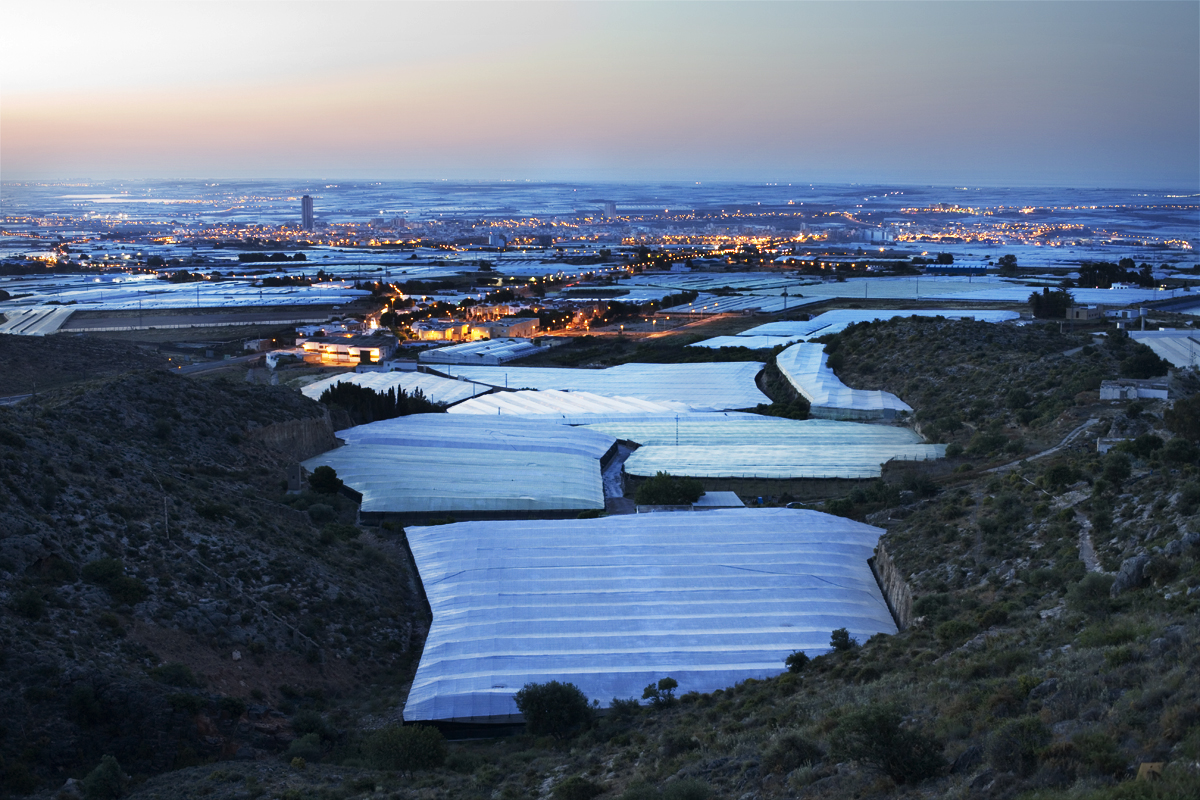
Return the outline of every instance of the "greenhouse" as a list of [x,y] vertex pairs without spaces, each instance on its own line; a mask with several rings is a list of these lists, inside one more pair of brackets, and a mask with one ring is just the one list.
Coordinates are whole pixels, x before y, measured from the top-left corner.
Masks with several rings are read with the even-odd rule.
[[1200,340],[1195,329],[1182,329],[1180,330],[1130,331],[1129,336],[1136,341],[1147,346],[1161,358],[1169,362],[1173,366],[1179,368],[1195,367],[1200,364]]
[[589,520],[475,522],[407,529],[407,535],[434,617],[404,712],[405,720],[504,722],[518,719],[513,695],[524,685],[554,680],[573,683],[603,707],[616,698],[641,698],[643,687],[669,676],[677,680],[679,693],[710,691],[781,673],[788,654],[800,649],[813,656],[829,651],[830,631],[845,627],[859,643],[878,633],[895,634],[896,628],[868,563],[882,529],[813,511],[783,509],[734,509],[698,513],[625,515]]
[[562,368],[443,366],[438,370],[448,375],[498,387],[521,389],[577,391],[612,397],[628,397],[658,402],[682,403],[693,410],[714,411],[751,408],[771,401],[756,387],[755,378],[764,366],[758,362],[730,362],[724,363],[648,364],[627,364],[605,369],[576,369]]
[[917,434],[906,428],[818,419],[800,421],[753,415],[696,414],[687,416],[605,422],[586,426],[590,429],[642,445],[625,460],[624,469],[627,474],[646,478],[660,472],[699,478],[755,478],[778,479],[817,478],[867,479],[880,477],[882,465],[890,460],[924,460],[944,457],[945,445],[925,444]]
[[426,363],[496,365],[539,353],[541,348],[527,339],[493,339],[466,343],[427,350],[419,354],[419,361]]
[[827,355],[822,344],[799,343],[788,348],[776,356],[776,365],[797,391],[811,403],[811,416],[838,419],[890,418],[901,412],[910,412],[912,408],[891,393],[877,390],[856,390],[846,386],[827,365]]
[[417,517],[440,514],[495,517],[521,513],[562,514],[605,508],[600,461],[615,448],[615,439],[601,433],[562,425],[526,422],[518,419],[469,415],[425,414],[377,422],[338,432],[346,445],[303,462],[309,472],[320,466],[331,466],[348,487],[362,494],[361,514]]
[[412,397],[418,390],[431,402],[447,406],[491,391],[491,387],[412,371],[398,372],[385,372],[346,373],[316,381],[302,388],[301,393],[317,401],[325,390],[343,382],[369,388],[382,393],[392,390],[402,390]]
[[628,397],[607,397],[588,392],[551,390],[539,391],[523,391],[497,392],[466,401],[448,410],[453,414],[475,414],[515,416],[530,418],[551,417],[571,422],[585,422],[598,416],[610,416],[683,413],[689,413],[690,409],[681,402],[657,402]]
[[840,309],[823,313],[807,321],[781,321],[764,324],[743,332],[739,337],[786,337],[793,341],[813,338],[841,332],[852,324],[910,317],[942,317],[953,320],[964,319],[995,323],[1020,319],[1020,314],[1013,311],[999,311],[952,309],[904,310],[878,310]]

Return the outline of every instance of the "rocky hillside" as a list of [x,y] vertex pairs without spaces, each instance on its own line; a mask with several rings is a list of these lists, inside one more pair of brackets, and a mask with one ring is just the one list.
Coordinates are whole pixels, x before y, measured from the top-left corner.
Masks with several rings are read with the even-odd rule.
[[374,685],[377,711],[393,705],[422,638],[424,613],[402,550],[354,527],[355,504],[339,495],[284,494],[287,462],[334,443],[324,408],[291,390],[224,379],[205,381],[152,371],[77,385],[0,411],[0,775],[6,792],[21,793],[83,774],[109,753],[132,775],[148,775],[219,758],[251,758],[278,750],[292,738],[288,715],[305,708],[333,708],[358,703]]

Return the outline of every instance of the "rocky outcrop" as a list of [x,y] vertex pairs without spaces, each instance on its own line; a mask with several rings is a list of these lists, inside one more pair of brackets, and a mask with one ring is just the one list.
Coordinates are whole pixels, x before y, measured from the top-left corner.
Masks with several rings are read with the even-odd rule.
[[1152,561],[1148,555],[1139,555],[1125,560],[1122,564],[1110,589],[1111,596],[1115,597],[1126,591],[1139,588],[1146,584],[1145,567]]

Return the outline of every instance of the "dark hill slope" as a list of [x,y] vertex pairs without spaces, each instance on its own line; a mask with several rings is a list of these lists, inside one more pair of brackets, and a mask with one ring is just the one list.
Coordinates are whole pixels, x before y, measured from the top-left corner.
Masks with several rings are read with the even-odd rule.
[[282,486],[288,455],[333,439],[323,407],[290,390],[227,380],[196,381],[166,372],[144,372],[50,393],[0,412],[0,751],[7,790],[60,784],[113,753],[131,773],[154,773],[213,757],[273,750],[289,737],[285,719],[269,710],[333,702],[379,681],[392,682],[397,668],[407,666],[419,606],[402,552],[353,528],[354,504],[337,496],[285,496]]
[[122,374],[135,370],[169,367],[168,359],[152,350],[118,342],[79,336],[59,334],[43,337],[0,335],[0,397],[41,392],[80,381]]

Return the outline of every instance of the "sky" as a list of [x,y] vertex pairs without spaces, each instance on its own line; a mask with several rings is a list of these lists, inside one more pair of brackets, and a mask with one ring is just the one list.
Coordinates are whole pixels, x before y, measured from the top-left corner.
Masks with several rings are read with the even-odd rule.
[[276,178],[813,182],[1200,189],[1200,2],[905,2],[368,2],[45,0],[0,0],[0,178],[6,181],[127,178]]

